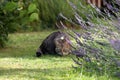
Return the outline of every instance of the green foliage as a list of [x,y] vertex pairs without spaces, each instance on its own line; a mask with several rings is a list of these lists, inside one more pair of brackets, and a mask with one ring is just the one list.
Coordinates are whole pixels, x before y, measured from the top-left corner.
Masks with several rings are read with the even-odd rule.
[[30,16],[30,21],[38,20],[37,21],[39,20],[39,16],[38,13],[32,13]]
[[34,12],[37,8],[36,4],[32,3],[31,3],[28,8],[28,13],[30,13]]
[[39,11],[40,19],[42,23],[43,28],[55,26],[55,24],[59,19],[60,21],[59,17],[59,13],[62,13],[66,16],[70,16],[68,17],[72,16],[73,12],[72,14],[72,10],[70,6],[67,2],[67,0],[58,0],[60,1],[54,0],[48,0],[50,1],[46,0],[37,0],[38,2],[38,6],[40,13]]
[[7,36],[8,38],[8,34],[5,27],[4,28],[2,22],[0,22],[0,48],[3,47],[4,47],[5,43],[8,39]]
[[11,1],[12,2],[7,2],[3,9],[7,12],[11,12],[17,8],[17,4],[16,3]]

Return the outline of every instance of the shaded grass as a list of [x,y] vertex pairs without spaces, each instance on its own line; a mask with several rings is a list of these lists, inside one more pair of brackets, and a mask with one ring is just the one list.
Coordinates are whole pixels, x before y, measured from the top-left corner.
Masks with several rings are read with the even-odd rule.
[[10,34],[9,37],[9,42],[6,44],[8,45],[6,48],[2,49],[0,49],[0,80],[119,80],[119,79],[112,76],[111,76],[105,72],[104,73],[103,75],[98,75],[97,73],[93,72],[86,72],[83,65],[83,68],[77,69],[75,69],[71,66],[74,65],[75,65],[71,58],[72,55],[70,55],[65,57],[46,55],[39,58],[35,57],[35,54],[36,50],[39,46],[43,39],[48,35],[54,31],[49,30],[49,31],[34,32],[26,33],[20,33]]
[[[50,78],[54,78],[54,79],[56,78],[57,80],[57,76],[62,78],[67,76],[67,74],[70,73],[70,68],[71,70],[70,64],[71,66],[71,61],[68,60],[70,59],[66,59],[64,58],[60,61],[60,58],[57,59],[56,57],[48,56],[45,57],[41,59],[31,58],[32,59],[28,58],[5,58],[1,60],[0,60],[2,65],[3,64],[5,65],[3,66],[2,67],[0,71],[3,74],[0,74],[0,75],[5,78],[2,79],[6,78],[7,75],[7,78],[12,79],[18,79],[20,78],[20,80],[21,80],[21,77],[22,78],[27,79],[27,78],[33,80],[31,79],[36,79],[34,80],[39,79],[37,80],[42,79],[40,80],[44,79],[46,80]],[[65,63],[60,62],[63,61]],[[65,65],[67,66],[62,66]],[[8,61],[9,59],[9,63]],[[68,73],[66,73],[67,71]]]

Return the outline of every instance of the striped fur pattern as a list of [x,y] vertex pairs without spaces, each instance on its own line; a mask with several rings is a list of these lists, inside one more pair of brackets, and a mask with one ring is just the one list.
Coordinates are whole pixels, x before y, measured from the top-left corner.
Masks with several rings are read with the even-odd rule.
[[70,53],[71,49],[69,42],[68,43],[69,38],[66,34],[60,31],[56,31],[58,32],[54,32],[47,37],[42,43],[38,49],[36,53],[37,58],[38,57],[44,54],[50,54],[57,55],[55,54],[63,56],[65,55],[68,55]]

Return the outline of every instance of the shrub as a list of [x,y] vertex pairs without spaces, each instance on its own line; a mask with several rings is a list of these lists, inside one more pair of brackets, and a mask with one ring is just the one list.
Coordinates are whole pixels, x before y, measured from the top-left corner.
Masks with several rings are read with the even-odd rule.
[[[84,10],[88,10],[86,11],[80,12],[79,8],[74,4],[71,2],[69,2],[72,7],[74,14],[75,12],[74,17],[75,17],[74,20],[71,21],[71,18],[69,18],[65,17],[62,13],[61,16],[62,18],[73,24],[79,25],[79,26],[83,29],[79,31],[73,30],[69,30],[65,27],[66,26],[61,24],[63,29],[64,27],[65,29],[68,34],[74,41],[75,42],[70,42],[72,47],[73,47],[72,52],[72,53],[76,55],[77,58],[73,58],[74,62],[80,66],[77,68],[83,68],[84,65],[85,70],[90,71],[96,71],[101,73],[102,75],[106,70],[106,73],[110,72],[109,73],[113,74],[117,72],[117,68],[119,71],[120,63],[120,57],[119,51],[118,53],[120,46],[120,41],[114,38],[120,37],[118,36],[120,35],[116,35],[115,32],[118,33],[120,29],[119,29],[117,24],[119,24],[119,19],[115,17],[117,16],[118,17],[120,16],[119,12],[115,12],[116,16],[112,15],[108,15],[111,14],[107,12],[105,13],[101,12],[99,9],[94,6],[85,6],[87,5],[81,6]],[[111,44],[115,50],[112,50],[112,47],[109,45]],[[100,39],[104,41],[97,40]],[[117,51],[115,51],[116,49]],[[109,70],[110,69],[112,70]]]
[[8,35],[7,30],[4,26],[3,28],[3,24],[4,23],[0,22],[0,48],[3,48],[5,44],[5,43],[8,39]]

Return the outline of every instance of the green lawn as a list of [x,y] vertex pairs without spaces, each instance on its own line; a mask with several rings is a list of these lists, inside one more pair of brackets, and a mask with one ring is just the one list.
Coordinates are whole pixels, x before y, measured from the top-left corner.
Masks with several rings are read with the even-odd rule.
[[18,33],[10,34],[9,36],[9,40],[7,44],[7,47],[3,49],[0,49],[0,80],[118,80],[120,79],[109,75],[106,73],[105,73],[102,75],[98,75],[95,73],[94,72],[88,75],[85,74],[88,72],[84,72],[84,69],[78,70],[75,69],[71,66],[74,65],[75,65],[71,58],[72,55],[66,56],[67,57],[54,56],[46,55],[39,58],[35,57],[35,54],[36,50],[39,46],[42,40],[53,31],[49,30],[49,31],[36,32],[24,33]]

